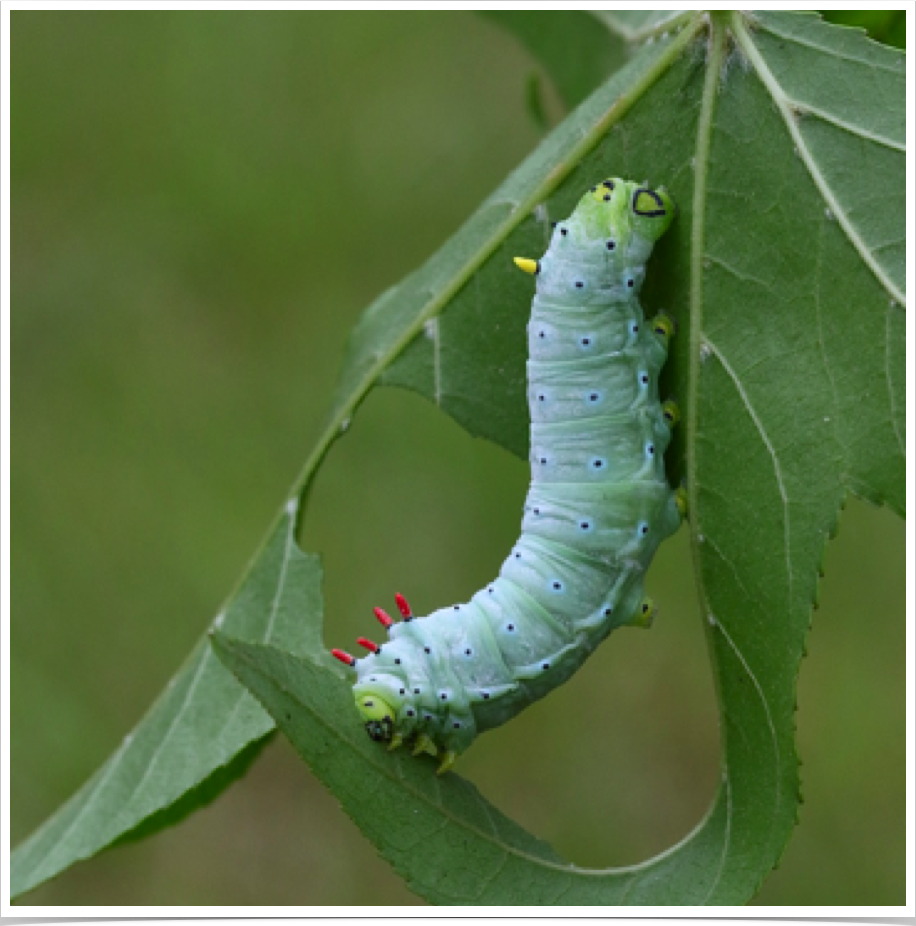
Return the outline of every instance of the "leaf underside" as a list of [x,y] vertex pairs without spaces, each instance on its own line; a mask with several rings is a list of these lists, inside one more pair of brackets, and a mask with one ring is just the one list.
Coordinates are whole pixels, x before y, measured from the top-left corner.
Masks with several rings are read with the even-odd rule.
[[[14,897],[116,841],[146,835],[204,803],[246,766],[272,728],[272,720],[219,663],[228,663],[381,852],[421,895],[438,904],[692,905],[745,903],[779,859],[795,821],[799,785],[794,744],[795,685],[826,543],[848,491],[905,514],[904,56],[804,13],[650,13],[550,13],[556,34],[546,34],[536,14],[498,14],[540,58],[568,102],[578,101],[590,80],[631,59],[552,132],[429,262],[370,306],[351,338],[330,422],[296,484],[304,494],[327,451],[372,387],[385,383],[419,391],[471,432],[526,457],[525,336],[531,283],[512,270],[511,256],[543,253],[551,221],[566,216],[583,190],[609,174],[667,185],[680,207],[679,217],[650,262],[642,300],[647,313],[663,308],[678,321],[678,333],[662,386],[684,409],[684,422],[668,456],[672,481],[689,489],[691,542],[719,697],[723,743],[722,783],[708,815],[683,843],[643,865],[601,872],[576,868],[504,816],[458,775],[435,778],[430,761],[386,753],[366,738],[354,715],[349,687],[323,650],[319,558],[302,554],[292,538],[298,511],[286,505],[226,608],[213,653],[203,640],[135,731],[81,791],[13,854],[11,885]],[[557,37],[588,33],[590,66],[572,67]]]

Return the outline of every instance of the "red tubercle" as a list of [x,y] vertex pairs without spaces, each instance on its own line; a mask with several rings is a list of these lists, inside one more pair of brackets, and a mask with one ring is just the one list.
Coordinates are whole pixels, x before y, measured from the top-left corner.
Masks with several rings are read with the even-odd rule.
[[379,622],[387,629],[391,627],[394,621],[382,608],[376,606],[374,613]]
[[378,645],[364,637],[358,637],[356,642],[361,646],[373,653],[378,653],[380,649]]
[[408,620],[412,618],[412,611],[406,599],[398,592],[395,596],[395,600],[398,608],[403,617]]
[[356,660],[353,656],[346,652],[339,649],[332,649],[331,654],[337,659],[343,663],[351,667],[355,666]]

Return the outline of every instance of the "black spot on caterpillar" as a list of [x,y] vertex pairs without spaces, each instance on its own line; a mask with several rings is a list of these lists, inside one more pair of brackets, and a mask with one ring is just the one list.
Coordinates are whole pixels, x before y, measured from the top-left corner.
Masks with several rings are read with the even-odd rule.
[[358,642],[370,652],[361,661],[337,649],[332,654],[356,671],[355,705],[370,737],[396,747],[409,740],[415,753],[444,754],[439,771],[446,771],[481,731],[498,726],[569,678],[600,641],[619,625],[648,626],[655,607],[644,595],[644,574],[659,544],[679,527],[684,503],[666,482],[663,456],[679,414],[673,403],[660,404],[657,392],[658,375],[666,359],[673,324],[662,314],[646,325],[638,297],[650,251],[674,218],[675,206],[668,192],[613,178],[585,193],[570,217],[554,227],[551,243],[540,260],[516,258],[515,264],[538,280],[529,325],[528,397],[531,420],[531,485],[524,509],[521,536],[494,581],[469,601],[416,620],[403,596],[395,596],[403,621],[396,623],[380,608],[374,613],[390,635],[383,648],[361,637]]

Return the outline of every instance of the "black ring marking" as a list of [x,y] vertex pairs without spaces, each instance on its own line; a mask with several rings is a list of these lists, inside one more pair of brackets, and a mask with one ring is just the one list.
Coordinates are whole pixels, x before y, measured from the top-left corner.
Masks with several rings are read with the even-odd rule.
[[[653,217],[664,216],[666,212],[662,199],[655,191],[647,188],[639,188],[633,192],[632,206],[634,214],[647,217]],[[653,198],[659,208],[657,210],[645,211],[637,209],[636,205],[639,196],[644,193]]]

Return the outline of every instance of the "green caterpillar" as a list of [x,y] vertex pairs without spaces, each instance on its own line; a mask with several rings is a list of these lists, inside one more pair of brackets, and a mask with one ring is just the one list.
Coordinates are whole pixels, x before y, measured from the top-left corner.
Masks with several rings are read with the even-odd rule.
[[662,314],[646,324],[638,298],[652,246],[673,221],[676,206],[667,191],[612,178],[586,192],[569,219],[555,224],[549,249],[539,261],[515,258],[517,266],[538,278],[529,326],[528,397],[531,420],[530,440],[531,484],[524,508],[521,536],[494,581],[467,601],[416,619],[402,596],[395,596],[404,621],[396,623],[380,608],[375,613],[390,635],[383,647],[360,637],[369,654],[360,660],[338,649],[332,654],[357,670],[354,699],[369,736],[394,748],[411,739],[415,753],[443,754],[439,772],[445,772],[481,731],[498,726],[568,679],[612,629],[624,625],[649,626],[655,607],[644,594],[644,574],[659,544],[677,529],[684,514],[685,498],[666,483],[663,456],[679,414],[674,403],[658,401],[658,375],[666,359],[673,324]]

